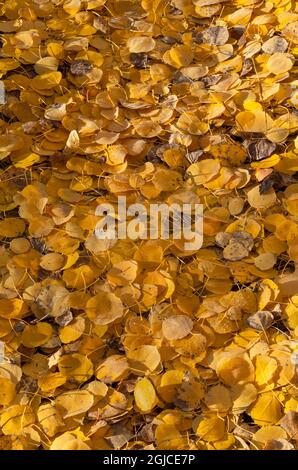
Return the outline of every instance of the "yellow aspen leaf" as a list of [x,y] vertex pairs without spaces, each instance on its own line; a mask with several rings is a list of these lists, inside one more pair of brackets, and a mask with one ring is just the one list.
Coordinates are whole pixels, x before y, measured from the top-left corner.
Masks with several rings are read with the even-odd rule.
[[74,354],[65,355],[60,358],[58,362],[58,366],[60,373],[68,379],[72,378],[76,382],[81,383],[87,381],[93,374],[93,365],[91,361],[86,357],[82,355],[77,353],[72,353]]
[[55,400],[55,404],[57,408],[61,415],[64,419],[81,414],[85,412],[92,407],[94,400],[93,394],[86,390],[75,390],[70,392],[66,392],[58,396]]
[[126,260],[114,264],[107,274],[107,277],[111,283],[115,284],[119,286],[124,286],[129,284],[134,281],[137,275],[138,269],[138,263],[133,260]]
[[196,333],[181,339],[175,340],[174,346],[177,352],[182,355],[188,357],[196,357],[198,360],[204,356],[206,351],[206,343],[207,345],[206,337],[200,333]]
[[57,59],[62,59],[64,56],[64,50],[62,44],[61,44],[58,42],[49,42],[47,45],[47,51],[49,55],[56,58]]
[[20,299],[17,298],[13,299],[0,299],[0,316],[4,318],[21,318],[25,316],[28,310],[28,308],[26,304]]
[[273,122],[272,118],[265,112],[260,110],[254,111],[244,111],[237,114],[236,119],[236,123],[238,128],[243,132],[261,133],[265,133],[272,128]]
[[74,15],[80,10],[81,4],[81,0],[65,0],[63,4],[63,9],[66,13],[70,15]]
[[184,112],[186,113],[181,114],[177,122],[177,127],[182,130],[189,133],[190,134],[198,135],[202,135],[206,133],[209,129],[209,127],[207,123],[202,121],[195,113],[189,112]]
[[141,120],[143,121],[136,122],[134,126],[136,133],[140,136],[144,138],[150,138],[155,137],[161,134],[163,130],[161,126],[156,122],[154,122],[150,120]]
[[58,372],[54,372],[52,373],[48,373],[43,375],[38,378],[38,384],[41,390],[42,391],[46,393],[51,392],[57,388],[61,386],[66,382],[67,378]]
[[232,402],[231,395],[228,389],[221,385],[217,385],[210,388],[206,394],[204,400],[208,408],[212,411],[221,413],[226,412],[232,407]]
[[2,431],[4,435],[21,435],[25,427],[29,426],[35,422],[36,418],[34,413],[31,407],[27,405],[16,404],[9,407],[1,414],[0,420]]
[[7,378],[3,377],[0,377],[0,404],[4,406],[8,405],[12,402],[14,398],[16,393],[15,388],[15,384]]
[[181,433],[179,431],[174,425],[170,424],[159,424],[156,429],[155,434],[155,439],[159,449],[174,449],[179,447],[184,444]]
[[213,443],[215,449],[218,450],[226,450],[230,448],[234,445],[236,440],[232,433],[227,433],[223,438],[222,440],[217,441]]
[[31,82],[31,87],[32,85],[33,89],[40,90],[49,90],[56,86],[61,82],[62,76],[61,72],[57,71],[53,71],[53,72],[44,73],[40,75],[33,78]]
[[216,368],[217,373],[224,382],[226,384],[231,386],[243,382],[250,382],[254,380],[254,368],[252,363],[250,359],[247,354],[238,352],[234,352],[226,352],[219,361]]
[[274,439],[284,439],[288,438],[286,433],[281,427],[277,426],[263,426],[255,433],[254,434],[253,439],[258,442],[265,444],[270,440]]
[[25,238],[16,238],[10,241],[10,248],[14,253],[19,254],[25,253],[29,251],[31,247],[30,242]]
[[80,317],[77,317],[71,322],[67,325],[59,329],[59,336],[61,340],[64,344],[70,343],[77,340],[77,339],[81,337],[84,332],[85,328],[85,322],[84,318]]
[[144,375],[149,372],[156,370],[160,363],[160,355],[158,350],[156,346],[150,345],[143,345],[136,349],[128,352],[127,356],[130,369],[137,375]]
[[283,241],[279,240],[275,235],[271,235],[269,236],[263,240],[263,247],[265,252],[270,252],[276,255],[280,255],[282,253],[287,250],[287,244]]
[[281,427],[285,430],[290,438],[293,439],[297,440],[298,434],[298,414],[295,410],[291,410],[286,413],[286,414],[282,419],[280,423]]
[[262,209],[266,209],[273,206],[275,204],[276,200],[276,195],[275,191],[271,188],[266,194],[262,194],[261,195],[259,186],[256,186],[250,190],[247,195],[248,201],[251,206],[251,207],[262,210]]
[[157,398],[156,393],[154,387],[151,382],[151,381],[146,378],[141,378],[136,384],[134,391],[134,396],[136,405],[141,411],[145,413],[149,413],[153,409],[157,403]]
[[46,57],[44,57],[36,62],[34,66],[34,68],[37,74],[41,75],[45,73],[48,73],[53,71],[57,71],[59,64],[59,62],[56,57],[50,56]]
[[65,258],[62,254],[56,253],[49,253],[45,255],[44,255],[41,260],[40,262],[40,266],[44,269],[48,271],[57,271],[61,269],[64,266],[65,262]]
[[5,219],[0,221],[0,236],[2,237],[6,237],[11,238],[21,236],[25,230],[25,224],[23,220],[22,219],[14,218],[7,218]]
[[131,53],[134,53],[149,52],[155,48],[155,43],[154,39],[149,37],[144,36],[141,36],[137,37],[132,37],[128,39],[127,45]]
[[191,331],[193,326],[193,322],[191,318],[185,315],[176,315],[170,317],[163,321],[162,330],[164,337],[169,340],[175,340],[183,338],[187,336]]
[[188,46],[184,45],[179,45],[174,47],[173,47],[168,51],[164,54],[163,58],[164,62],[178,69],[182,67],[186,67],[190,65],[193,60],[193,54],[191,50]]
[[200,162],[192,164],[188,167],[187,172],[189,174],[190,178],[194,183],[198,185],[203,184],[209,181],[218,174],[220,168],[220,164],[219,160],[206,159]]
[[90,447],[82,440],[71,433],[69,432],[64,432],[64,433],[54,439],[52,443],[51,442],[50,450],[85,450],[90,450]]
[[160,384],[158,391],[163,400],[167,402],[172,402],[176,398],[178,389],[183,381],[184,376],[184,372],[179,370],[167,370],[162,376]]
[[286,24],[282,31],[283,36],[290,41],[296,44],[298,43],[298,21],[291,22],[291,21],[287,24]]
[[293,67],[293,63],[289,57],[288,58],[286,54],[279,52],[277,52],[272,55],[269,58],[266,65],[268,71],[276,75],[278,75],[287,72]]
[[40,346],[48,342],[51,337],[53,333],[53,327],[47,323],[43,322],[39,322],[34,325],[27,325],[22,333],[21,340],[23,345],[27,347],[32,348]]
[[63,429],[64,425],[62,418],[57,409],[52,403],[47,403],[49,404],[44,404],[39,407],[37,413],[37,417],[45,433],[50,437],[55,436],[59,431]]
[[89,319],[93,321],[97,325],[105,325],[113,322],[118,319],[122,317],[124,310],[122,302],[115,294],[106,292],[101,292],[94,296],[89,299],[86,305],[86,312]]
[[266,392],[258,397],[256,401],[252,406],[249,411],[250,415],[256,424],[260,426],[274,425],[281,419],[282,415],[282,406],[280,402],[276,396],[274,392]]
[[223,419],[216,416],[208,417],[202,419],[199,423],[196,429],[196,434],[203,440],[209,442],[219,441],[223,438],[225,431],[225,423]]
[[231,391],[231,395],[233,402],[233,411],[237,414],[239,414],[246,410],[257,398],[258,392],[254,384],[250,383],[246,383],[242,385],[237,385],[232,386]]
[[256,359],[255,378],[256,382],[259,386],[263,386],[267,384],[271,381],[273,380],[276,375],[278,368],[278,364],[276,360],[267,356],[262,355],[258,355]]
[[96,370],[96,375],[97,379],[103,382],[108,384],[120,381],[127,377],[129,373],[129,369],[128,362],[125,356],[119,355],[111,355],[99,364]]
[[[88,264],[82,264],[81,266],[68,269],[63,272],[63,280],[67,287],[79,289],[83,289],[87,287],[92,283],[93,283],[100,271],[96,266],[91,266]],[[66,249],[62,249],[63,254],[68,254],[70,253],[65,253]]]
[[272,253],[268,252],[262,254],[257,257],[256,257],[254,262],[256,267],[261,270],[263,271],[264,270],[265,271],[272,268],[275,264],[277,259],[275,255]]

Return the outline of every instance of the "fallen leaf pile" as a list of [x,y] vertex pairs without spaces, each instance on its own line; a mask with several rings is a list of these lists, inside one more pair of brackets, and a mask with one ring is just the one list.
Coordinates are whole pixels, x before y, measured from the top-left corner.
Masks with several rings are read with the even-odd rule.
[[[0,31],[1,35],[0,78],[4,83],[7,103],[0,105],[0,337],[6,356],[0,366],[0,449],[218,449],[295,449],[298,441],[298,141],[298,8],[295,0],[7,0],[1,3]],[[117,196],[126,196],[128,203],[199,203],[204,205],[204,244],[200,250],[185,251],[183,240],[100,240],[93,234],[100,217],[94,214],[99,203],[117,204]]]

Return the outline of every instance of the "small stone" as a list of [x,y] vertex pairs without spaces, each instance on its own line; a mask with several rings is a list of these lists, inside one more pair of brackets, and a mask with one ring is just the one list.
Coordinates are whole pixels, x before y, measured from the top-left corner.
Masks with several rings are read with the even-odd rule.
[[76,60],[71,63],[70,68],[71,73],[75,76],[83,76],[90,72],[92,69],[92,64],[87,60]]

